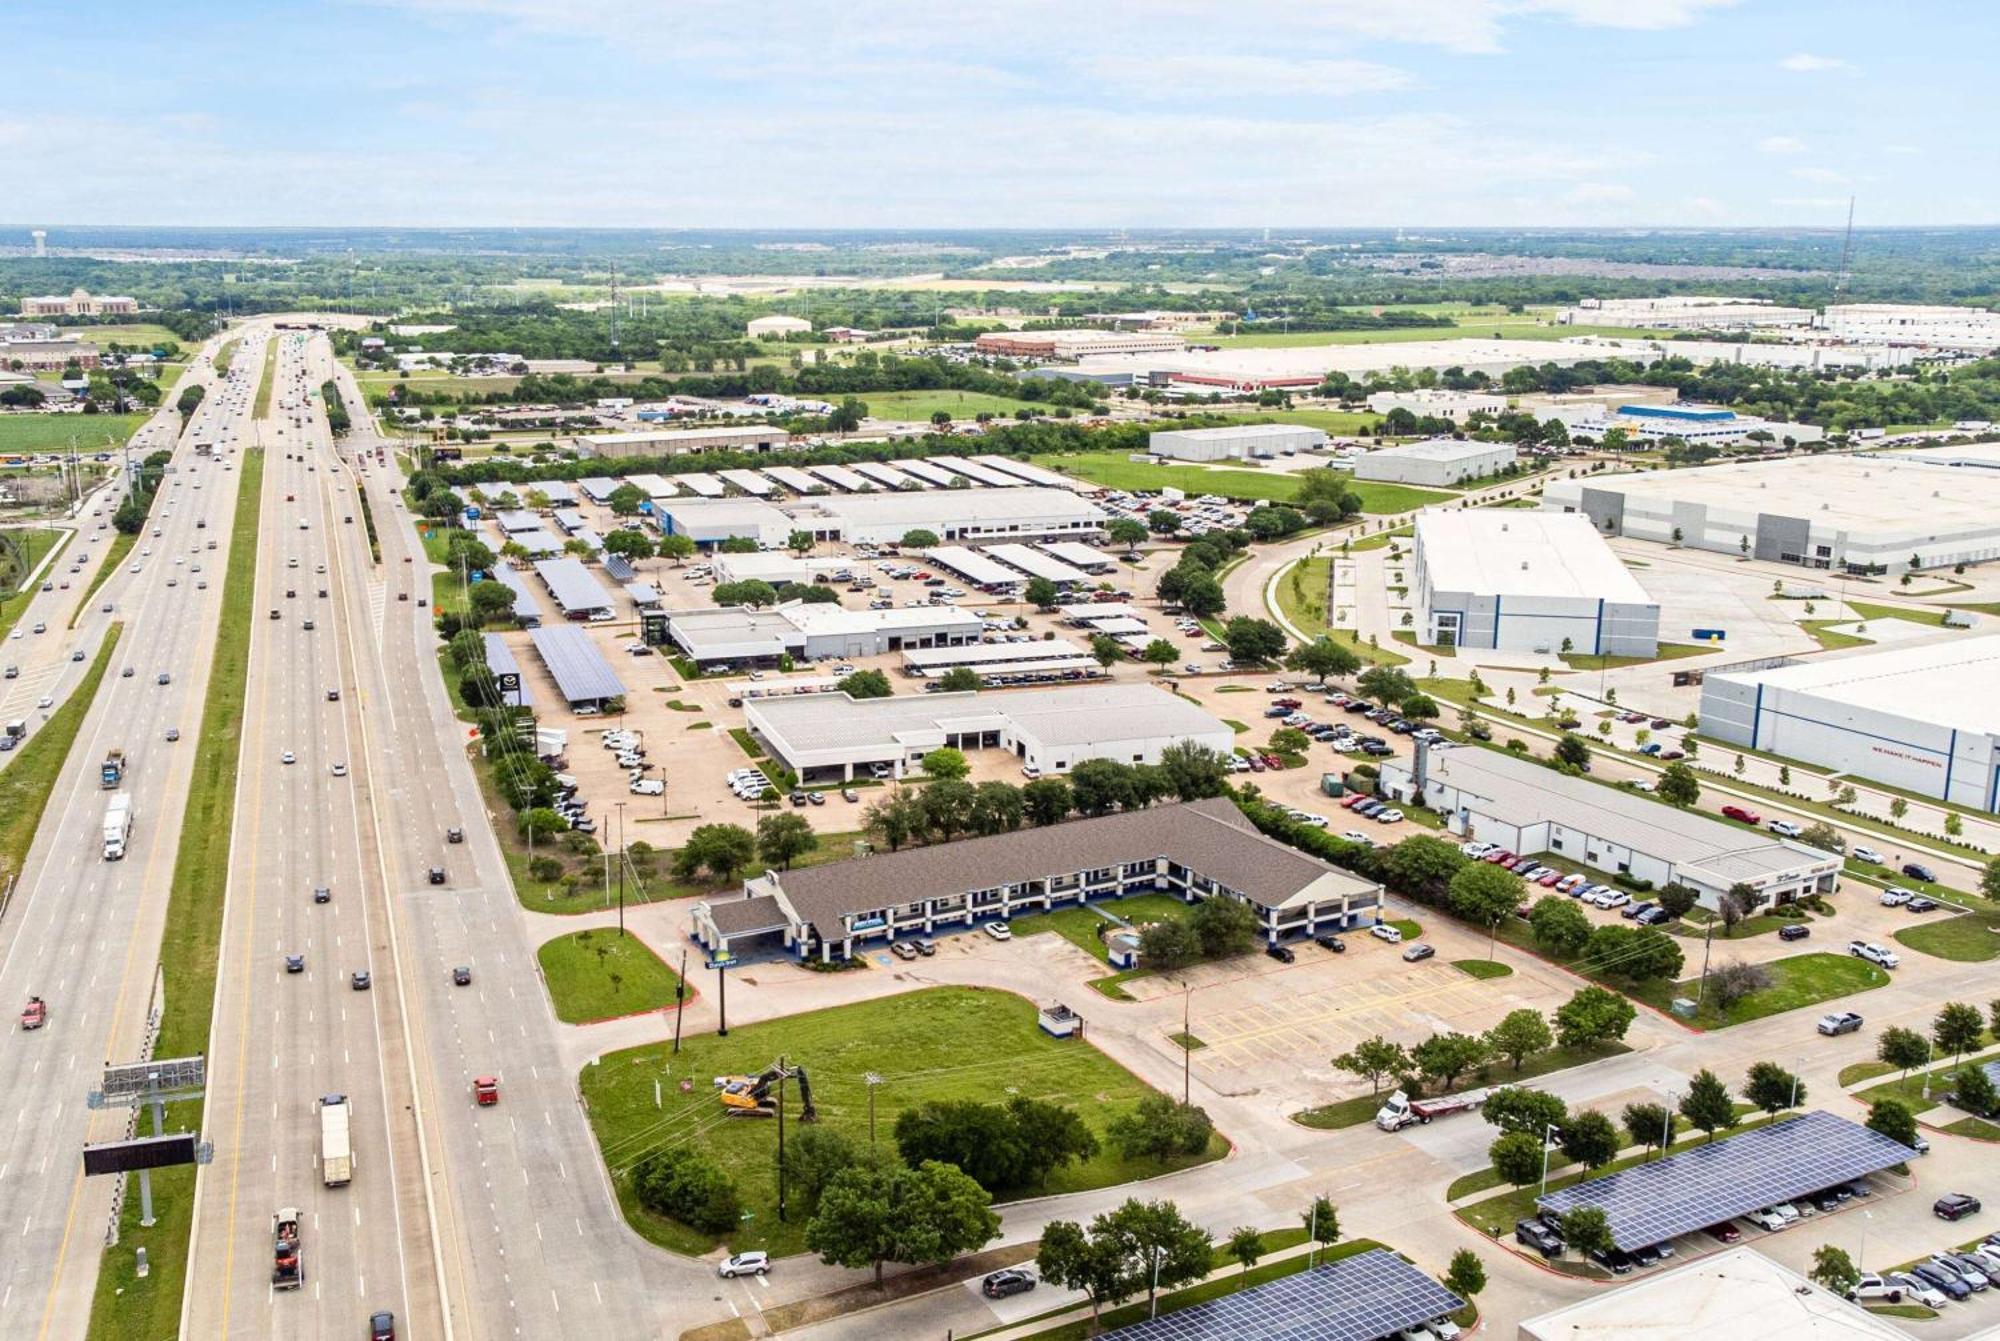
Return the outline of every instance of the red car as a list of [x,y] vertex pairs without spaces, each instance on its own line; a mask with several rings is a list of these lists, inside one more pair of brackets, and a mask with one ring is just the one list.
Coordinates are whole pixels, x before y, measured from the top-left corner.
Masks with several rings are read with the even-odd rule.
[[26,1030],[40,1029],[46,1022],[46,1007],[41,997],[34,996],[30,998],[21,1015],[21,1029]]
[[1497,849],[1484,857],[1484,861],[1495,864],[1503,864],[1513,859],[1514,854],[1504,849]]
[[1339,803],[1342,808],[1350,810],[1367,798],[1366,794],[1361,792],[1354,792],[1342,798]]
[[478,1106],[492,1106],[498,1103],[498,1078],[487,1076],[474,1078],[472,1085],[473,1095]]
[[1726,805],[1721,808],[1720,812],[1724,817],[1733,819],[1746,824],[1758,825],[1762,823],[1761,817],[1758,813],[1739,806],[1731,805]]
[[1277,755],[1268,753],[1262,756],[1265,766],[1269,769],[1277,770],[1283,768],[1283,760]]
[[1709,1236],[1725,1244],[1738,1242],[1741,1236],[1739,1231],[1731,1223],[1724,1223],[1705,1228],[1703,1232]]
[[1536,883],[1544,887],[1555,886],[1563,877],[1564,872],[1552,870],[1537,878]]

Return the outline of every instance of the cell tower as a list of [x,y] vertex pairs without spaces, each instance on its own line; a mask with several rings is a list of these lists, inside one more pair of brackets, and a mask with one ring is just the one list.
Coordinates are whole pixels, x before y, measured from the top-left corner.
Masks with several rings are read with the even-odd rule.
[[33,256],[38,259],[47,258],[47,231],[42,229],[35,229],[30,232],[33,245]]
[[1851,195],[1838,270],[1836,277],[1833,294],[1837,300],[1847,289],[1851,278],[1851,264],[1853,240],[1853,223],[1855,198]]

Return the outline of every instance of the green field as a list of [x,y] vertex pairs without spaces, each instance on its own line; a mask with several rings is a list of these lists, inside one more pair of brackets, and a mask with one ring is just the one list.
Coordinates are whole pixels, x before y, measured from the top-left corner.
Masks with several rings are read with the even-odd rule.
[[120,448],[146,420],[146,415],[28,413],[0,415],[0,453],[45,452],[75,450],[82,453],[95,453]]
[[1519,339],[1559,340],[1571,336],[1592,335],[1610,338],[1659,339],[1663,333],[1636,328],[1585,325],[1567,326],[1549,324],[1545,312],[1507,313],[1503,311],[1478,313],[1442,305],[1425,305],[1415,308],[1390,308],[1387,312],[1411,312],[1426,310],[1452,316],[1457,325],[1440,327],[1396,327],[1333,331],[1260,331],[1250,335],[1204,336],[1202,342],[1233,348],[1270,348],[1460,340]]
[[[1890,980],[1887,972],[1865,961],[1849,955],[1819,952],[1799,955],[1767,962],[1775,980],[1772,987],[1754,992],[1733,1004],[1726,1013],[1716,1010],[1712,1001],[1705,1002],[1691,1022],[1702,1028],[1715,1029],[1842,998],[1886,985]],[[1692,978],[1677,984],[1651,982],[1629,991],[1634,998],[1665,1010],[1674,996],[1696,997],[1697,979]]]
[[1896,932],[1893,938],[1908,948],[1943,959],[1965,962],[1981,962],[2000,957],[2000,917],[1969,913],[1945,919],[1928,921]]
[[1280,423],[1297,424],[1317,428],[1330,434],[1353,436],[1374,425],[1380,417],[1371,412],[1316,409],[1277,409],[1260,413],[1261,418]]
[[935,412],[944,411],[957,420],[971,420],[982,411],[1000,418],[1011,418],[1018,409],[1031,408],[1046,412],[1048,407],[1012,398],[968,391],[937,390],[923,391],[863,393],[857,396],[867,407],[868,414],[875,419],[928,422]]
[[48,720],[21,745],[9,767],[0,773],[0,889],[22,870],[50,796],[124,629],[122,623],[112,624],[90,668],[69,696],[48,715]]
[[[697,1255],[713,1248],[714,1239],[645,1210],[632,1195],[628,1170],[655,1150],[688,1144],[714,1158],[733,1178],[749,1214],[729,1241],[734,1248],[790,1253],[803,1249],[803,1218],[779,1221],[775,1204],[775,1122],[721,1119],[712,1077],[760,1073],[778,1057],[806,1069],[820,1122],[867,1140],[870,1090],[863,1077],[875,1072],[878,1140],[889,1143],[896,1115],[933,1098],[1003,1101],[1012,1093],[1072,1105],[1096,1133],[1148,1092],[1149,1087],[1086,1042],[1056,1040],[1039,1031],[1034,1004],[1006,992],[946,986],[736,1028],[726,1039],[707,1034],[687,1038],[677,1058],[666,1044],[614,1052],[582,1071],[581,1083],[591,1122],[627,1219],[645,1238],[668,1248]],[[1057,1171],[1039,1192],[1062,1193],[1109,1186],[1165,1171],[1150,1161],[1127,1161],[1107,1147],[1095,1159]],[[1204,1156],[1165,1165],[1175,1169],[1221,1156],[1227,1146],[1218,1134]],[[787,1125],[798,1120],[798,1085],[786,1085]],[[655,1080],[661,1080],[662,1107],[655,1108]]]
[[148,323],[87,326],[67,328],[63,331],[63,337],[84,340],[105,348],[112,343],[150,348],[158,345],[174,344],[186,349],[190,345],[164,326]]
[[[1299,490],[1296,476],[1284,472],[1234,468],[1211,469],[1192,465],[1153,465],[1129,460],[1125,454],[1116,452],[1038,454],[1030,458],[1036,464],[1116,489],[1155,492],[1167,486],[1182,489],[1192,496],[1211,494],[1246,500],[1290,501]],[[1350,486],[1362,499],[1363,512],[1371,514],[1400,513],[1455,497],[1449,493],[1395,484],[1355,481]]]
[[1844,603],[1863,621],[1893,619],[1937,627],[1944,626],[1945,611],[1941,609],[1929,611],[1904,608],[1850,599]]
[[536,953],[557,1018],[573,1025],[658,1009],[674,1003],[678,975],[633,933],[620,936],[616,928],[597,928],[563,935],[544,943]]
[[[19,586],[38,563],[43,562],[52,548],[59,550],[67,545],[76,533],[69,530],[46,531],[38,527],[19,527],[0,531],[0,638],[4,638],[32,602],[33,590],[21,593]],[[51,563],[47,571],[52,574],[56,565]],[[41,580],[51,580],[46,574]]]
[[[1091,908],[1071,906],[1012,920],[1009,925],[1016,937],[1055,932],[1101,962],[1109,964],[1108,951],[1096,931],[1114,924]],[[1142,894],[1104,902],[1102,906],[1135,925],[1149,922],[1184,919],[1189,906],[1166,894]]]

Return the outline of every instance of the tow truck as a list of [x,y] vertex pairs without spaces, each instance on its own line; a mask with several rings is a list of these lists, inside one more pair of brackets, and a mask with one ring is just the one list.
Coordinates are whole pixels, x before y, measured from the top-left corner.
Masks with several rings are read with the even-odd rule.
[[497,1104],[499,1093],[497,1077],[483,1076],[472,1079],[472,1092],[477,1106],[493,1106]]
[[272,1288],[276,1290],[292,1290],[302,1287],[304,1276],[300,1240],[299,1213],[296,1208],[282,1208],[273,1215],[274,1258],[271,1278]]
[[21,1029],[26,1030],[42,1029],[46,1021],[46,1004],[40,996],[30,996],[21,1016]]
[[1375,1116],[1375,1125],[1382,1130],[1392,1132],[1414,1124],[1427,1124],[1436,1118],[1478,1109],[1487,1097],[1486,1090],[1469,1091],[1461,1094],[1428,1099],[1410,1100],[1404,1091],[1398,1090],[1384,1103]]

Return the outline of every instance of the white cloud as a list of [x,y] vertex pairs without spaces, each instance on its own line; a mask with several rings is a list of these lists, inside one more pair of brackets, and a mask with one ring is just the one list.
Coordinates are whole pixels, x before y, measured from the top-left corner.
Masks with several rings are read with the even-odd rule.
[[1842,209],[1849,203],[1845,197],[1807,197],[1785,196],[1772,198],[1771,203],[1782,208],[1793,210],[1835,210]]
[[1790,175],[1799,180],[1824,185],[1840,186],[1849,184],[1850,178],[1846,175],[1831,168],[1816,167],[1799,167],[1791,170]]
[[1763,153],[1778,155],[1789,155],[1803,152],[1806,147],[1803,141],[1793,136],[1781,135],[1766,136],[1758,142],[1757,147]]
[[1719,221],[1727,219],[1730,214],[1728,207],[1720,201],[1708,196],[1689,197],[1684,203],[1688,216],[1704,221]]
[[1141,55],[1109,54],[1089,60],[1082,68],[1087,76],[1132,95],[1184,102],[1190,88],[1201,88],[1206,95],[1267,97],[1272,94],[1342,96],[1399,91],[1413,87],[1416,81],[1408,71],[1368,61],[1345,59],[1295,59],[1247,55],[1174,55],[1155,57]]
[[1782,69],[1795,72],[1818,72],[1850,69],[1850,63],[1844,59],[1801,52],[1787,57],[1778,62]]
[[1554,14],[1583,25],[1643,30],[1654,30],[1686,26],[1697,21],[1709,11],[1733,6],[1738,0],[1527,0],[1517,8],[1525,12]]

